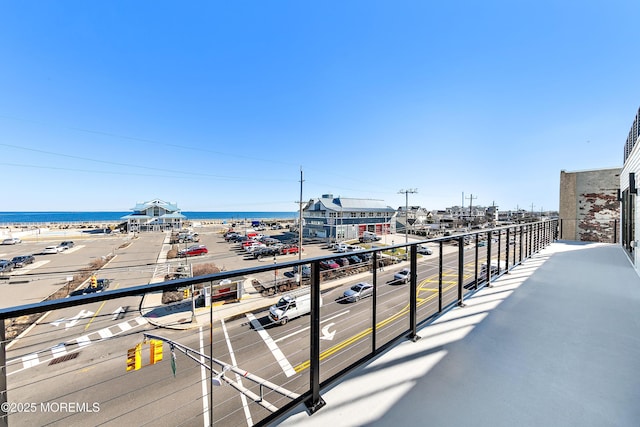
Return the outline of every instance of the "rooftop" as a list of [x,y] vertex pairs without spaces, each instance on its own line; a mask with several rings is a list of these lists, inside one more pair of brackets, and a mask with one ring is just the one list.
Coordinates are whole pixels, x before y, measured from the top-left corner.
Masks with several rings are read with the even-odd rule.
[[616,245],[560,241],[551,245],[495,281],[492,287],[482,289],[465,301],[465,307],[452,309],[418,333],[423,338],[415,342],[405,341],[344,377],[342,381],[321,394],[327,404],[310,417],[302,405],[279,425],[288,426],[366,425],[499,426],[606,426],[637,426],[640,419],[640,377],[638,373],[640,350],[640,281],[622,248]]

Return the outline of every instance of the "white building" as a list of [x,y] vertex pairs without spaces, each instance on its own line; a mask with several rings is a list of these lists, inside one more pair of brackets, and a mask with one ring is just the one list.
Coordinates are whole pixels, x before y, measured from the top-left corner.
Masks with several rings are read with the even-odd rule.
[[152,231],[158,231],[177,230],[182,229],[186,217],[182,214],[176,204],[163,201],[155,198],[154,200],[145,202],[138,202],[134,208],[131,214],[121,217],[122,220],[127,222],[127,229],[129,232]]
[[638,188],[637,188],[640,177],[640,132],[640,108],[636,115],[624,147],[624,162],[620,178],[621,219],[620,240],[623,247],[626,251],[637,272],[640,273],[638,253],[635,249],[640,241],[640,231],[635,225],[639,221],[638,212],[640,211],[637,198]]

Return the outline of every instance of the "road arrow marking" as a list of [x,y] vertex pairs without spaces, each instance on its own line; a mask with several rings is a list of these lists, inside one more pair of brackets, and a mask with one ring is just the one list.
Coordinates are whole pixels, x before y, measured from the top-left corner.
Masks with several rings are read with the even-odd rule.
[[112,320],[117,320],[120,316],[120,314],[125,312],[125,309],[121,306],[113,312],[113,315]]
[[70,321],[65,324],[65,329],[67,329],[74,326],[83,318],[91,316],[95,313],[94,312],[86,310],[81,310],[77,315],[70,319],[67,319]]
[[322,328],[322,335],[319,339],[327,340],[331,340],[334,338],[336,331],[330,332],[329,333],[329,328],[334,325],[335,325],[335,323],[331,323],[329,324],[328,324]]
[[60,325],[62,323],[66,321],[66,320],[67,319],[63,318],[61,319],[60,319],[56,321],[50,323],[51,325],[56,327]]

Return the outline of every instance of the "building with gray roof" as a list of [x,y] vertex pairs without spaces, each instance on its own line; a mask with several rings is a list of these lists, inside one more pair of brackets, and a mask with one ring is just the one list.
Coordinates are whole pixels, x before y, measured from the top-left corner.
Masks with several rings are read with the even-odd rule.
[[319,198],[310,200],[303,208],[303,237],[320,238],[339,241],[356,239],[363,235],[365,231],[383,235],[395,232],[395,222],[396,210],[385,204],[383,200],[335,197],[331,194],[324,194]]

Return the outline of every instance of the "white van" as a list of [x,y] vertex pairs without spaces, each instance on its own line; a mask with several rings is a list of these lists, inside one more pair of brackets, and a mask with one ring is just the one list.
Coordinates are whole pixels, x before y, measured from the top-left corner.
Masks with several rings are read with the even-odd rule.
[[[282,296],[277,303],[270,307],[269,314],[269,318],[272,322],[284,325],[290,320],[310,313],[311,309],[311,303],[310,292],[299,294],[290,294]],[[322,306],[322,298],[320,298],[320,306]]]

